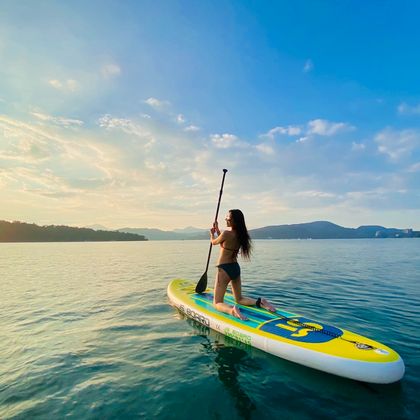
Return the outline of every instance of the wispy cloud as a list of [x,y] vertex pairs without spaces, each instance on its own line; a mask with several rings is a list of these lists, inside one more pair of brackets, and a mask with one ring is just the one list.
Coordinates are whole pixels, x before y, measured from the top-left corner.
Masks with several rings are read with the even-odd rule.
[[296,140],[296,143],[304,143],[308,142],[311,138],[310,136],[304,136],[300,137],[300,138]]
[[160,110],[170,105],[170,102],[166,100],[160,100],[156,98],[152,97],[147,98],[144,102],[150,106],[155,109]]
[[299,136],[302,132],[302,131],[301,127],[297,126],[292,126],[290,125],[286,127],[280,126],[275,127],[271,129],[266,133],[260,136],[263,137],[268,137],[272,139],[274,139],[276,135]]
[[195,132],[200,131],[200,127],[194,125],[190,125],[186,127],[185,126],[184,131],[191,132]]
[[152,137],[148,129],[143,126],[143,125],[126,118],[117,118],[107,114],[98,119],[97,123],[101,127],[107,129],[105,130],[119,129],[128,134],[134,135],[141,138],[146,138],[150,140]]
[[267,132],[259,136],[261,138],[268,138],[272,140],[279,136],[298,137],[294,142],[302,144],[306,143],[316,136],[331,136],[355,130],[354,126],[348,123],[342,122],[334,122],[323,119],[314,119],[305,124],[299,125],[278,126],[271,129]]
[[308,130],[308,134],[313,134],[321,136],[331,136],[340,133],[353,130],[356,128],[348,123],[340,122],[333,122],[323,119],[315,119],[308,122],[309,129]]
[[300,191],[296,192],[296,196],[310,198],[334,198],[338,196],[335,194],[323,191],[311,190],[303,190],[305,191]]
[[349,123],[341,122],[334,122],[323,119],[315,119],[310,121],[306,124],[307,128],[303,128],[304,125],[300,125],[278,126],[271,129],[266,133],[261,135],[260,137],[266,137],[273,139],[277,136],[283,135],[292,137],[297,136],[301,136],[296,142],[305,142],[312,136],[316,135],[321,136],[330,136],[354,130],[356,128]]
[[[1,144],[0,151],[0,160],[9,161],[5,188],[11,187],[19,191],[51,198],[78,195],[85,188],[89,189],[111,184],[115,172],[112,168],[118,152],[110,146],[91,141],[85,139],[76,141],[72,138],[66,138],[70,133],[67,129],[61,133],[63,126],[47,127],[40,127],[5,117],[0,117],[0,127],[7,136],[8,141]],[[30,201],[36,201],[33,197]]]
[[80,85],[79,82],[73,79],[61,80],[56,79],[52,79],[48,81],[49,85],[55,89],[65,92],[74,92],[80,89]]
[[374,140],[377,143],[379,152],[388,156],[393,161],[397,161],[409,155],[420,146],[420,130],[414,129],[396,130],[392,128],[386,128],[375,135]]
[[212,142],[216,148],[227,149],[239,144],[239,138],[236,136],[232,134],[215,134],[211,135],[211,137]]
[[77,119],[73,119],[64,117],[56,117],[46,114],[39,112],[31,112],[31,115],[41,121],[48,122],[65,127],[79,127],[83,125],[83,121]]
[[257,144],[255,147],[258,151],[266,155],[273,156],[271,155],[275,155],[275,151],[273,147],[271,145],[264,143],[259,143],[261,144]]
[[110,63],[103,66],[102,65],[101,72],[102,76],[106,79],[114,78],[115,77],[120,75],[121,74],[121,70],[120,66],[114,63]]
[[303,72],[306,73],[308,73],[312,71],[314,67],[314,65],[311,59],[307,59],[305,63],[303,68]]
[[408,104],[404,102],[400,104],[397,109],[399,114],[402,115],[420,115],[420,104],[419,104],[412,106],[408,105]]

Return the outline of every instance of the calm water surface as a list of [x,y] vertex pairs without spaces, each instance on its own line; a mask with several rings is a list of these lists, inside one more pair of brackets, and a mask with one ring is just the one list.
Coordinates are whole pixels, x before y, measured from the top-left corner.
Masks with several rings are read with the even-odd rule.
[[[363,334],[390,346],[400,353],[406,363],[406,375],[400,383],[388,385],[368,385],[312,370],[244,346],[186,320],[167,304],[166,287],[171,278],[180,277],[198,281],[204,271],[208,248],[207,241],[190,241],[111,243],[0,244],[0,419],[59,418],[91,419],[156,417],[161,418],[239,419],[316,418],[375,418],[420,419],[420,278],[420,239],[386,240],[255,241],[255,252],[251,263],[242,264],[245,292],[250,295],[263,295],[270,298],[280,307]],[[216,253],[214,252],[208,278],[213,278]]]

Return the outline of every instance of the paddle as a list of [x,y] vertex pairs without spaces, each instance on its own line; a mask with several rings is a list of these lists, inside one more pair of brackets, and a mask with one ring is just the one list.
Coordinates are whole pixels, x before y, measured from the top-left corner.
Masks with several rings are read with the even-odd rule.
[[[207,286],[207,273],[211,254],[212,248],[212,244],[210,241],[210,245],[209,249],[207,262],[205,271],[204,273],[201,277],[196,286],[195,291],[200,294],[204,292]],[[216,213],[214,222],[216,223],[217,221],[219,210],[222,195],[224,182],[227,169],[223,169],[223,176],[219,196]]]

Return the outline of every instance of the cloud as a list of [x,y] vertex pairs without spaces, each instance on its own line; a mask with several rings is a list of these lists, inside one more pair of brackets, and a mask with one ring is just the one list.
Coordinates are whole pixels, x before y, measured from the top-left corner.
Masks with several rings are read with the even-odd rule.
[[101,69],[101,73],[102,75],[105,79],[109,79],[120,75],[121,73],[121,68],[116,64],[115,64],[112,63],[104,65]]
[[315,119],[307,122],[307,129],[305,130],[300,126],[296,125],[282,126],[278,126],[271,129],[265,134],[260,135],[261,138],[267,137],[274,140],[277,135],[284,135],[292,137],[295,136],[301,136],[295,141],[298,143],[304,143],[311,139],[311,137],[315,135],[324,136],[331,136],[340,133],[354,130],[356,128],[347,123],[341,122],[333,122],[322,119]]
[[343,132],[350,131],[356,128],[347,123],[339,122],[337,123],[322,119],[316,119],[309,121],[308,126],[309,126],[308,130],[308,134],[313,134],[323,136],[331,136]]
[[57,79],[53,79],[48,81],[49,85],[58,90],[66,92],[74,92],[78,90],[80,86],[79,87],[79,83],[76,80],[72,79],[63,80],[63,81]]
[[170,102],[165,100],[160,100],[153,97],[149,97],[149,98],[144,101],[144,102],[150,106],[155,109],[160,110],[170,105]]
[[[7,173],[2,172],[3,180],[7,179],[6,187],[10,188],[14,187],[15,191],[25,192],[51,198],[78,195],[85,188],[98,188],[111,183],[115,173],[114,166],[114,161],[119,152],[110,146],[79,138],[66,138],[69,132],[68,130],[61,132],[63,126],[42,127],[36,126],[6,117],[0,115],[0,127],[8,141],[2,142],[0,146],[0,159],[6,161]],[[34,201],[32,197],[28,202]]]
[[273,128],[266,133],[260,136],[263,137],[268,137],[272,139],[277,135],[281,135],[296,136],[301,134],[302,130],[299,126],[290,126],[290,125],[286,127],[278,126],[274,128]]
[[391,160],[396,161],[408,156],[417,148],[420,146],[420,130],[412,129],[407,129],[399,131],[391,128],[386,128],[374,136],[374,140],[378,145],[378,151],[383,154],[387,155]]
[[51,134],[43,131],[39,128],[4,116],[0,116],[0,128],[3,133],[3,140],[0,146],[0,158],[11,162],[30,163],[36,163],[50,158],[54,153],[58,153],[63,150],[61,146]]
[[151,139],[152,138],[149,130],[142,125],[133,121],[129,119],[121,118],[115,118],[108,114],[106,114],[98,119],[97,123],[101,127],[107,130],[120,129],[127,134],[134,135],[138,137]]
[[270,156],[275,154],[275,152],[272,146],[264,143],[262,143],[255,146],[255,148],[260,152],[266,155],[270,155]]
[[185,116],[182,114],[178,114],[176,118],[177,123],[182,124],[184,124],[186,121]]
[[399,114],[402,115],[420,115],[420,104],[412,106],[410,106],[404,102],[400,104],[397,109]]
[[312,190],[304,190],[302,191],[296,192],[296,196],[300,197],[311,198],[335,198],[338,196],[335,194],[322,191]]
[[312,71],[314,67],[314,65],[311,59],[307,59],[305,63],[303,68],[303,72],[306,73],[308,73]]
[[216,146],[214,147],[224,149],[230,148],[236,145],[238,145],[239,141],[238,137],[232,134],[215,134],[211,135],[211,142]]
[[[321,149],[314,140],[316,135],[307,133],[310,124],[278,126],[272,135],[292,136],[292,143],[273,142],[270,137],[253,139],[248,142],[233,133],[222,133],[206,136],[192,130],[187,134],[176,121],[177,113],[170,113],[164,121],[144,118],[140,115],[127,117],[105,114],[96,120],[97,125],[75,123],[76,131],[67,129],[66,123],[72,124],[72,119],[61,116],[52,116],[37,110],[31,113],[33,123],[26,123],[6,117],[0,118],[0,132],[3,136],[0,146],[0,182],[4,199],[9,203],[15,192],[22,203],[29,203],[33,207],[25,213],[24,206],[16,204],[13,208],[20,218],[22,214],[47,215],[45,220],[80,223],[97,217],[111,226],[141,224],[166,228],[178,227],[188,223],[199,223],[207,213],[213,192],[217,195],[218,174],[215,162],[219,168],[229,167],[229,186],[226,190],[225,203],[243,208],[255,227],[270,223],[280,223],[279,209],[285,212],[281,217],[297,222],[329,216],[344,218],[343,213],[351,215],[353,209],[379,209],[377,197],[385,185],[398,192],[398,196],[413,196],[404,177],[412,181],[413,173],[419,171],[418,159],[405,165],[405,170],[401,171],[401,179],[392,181],[372,165],[362,173],[356,168],[359,154],[353,153],[350,159],[337,159],[337,153],[349,153],[352,142],[332,145],[327,141]],[[328,133],[336,123],[327,121],[320,133]],[[393,195],[390,191],[380,203],[390,205]],[[362,143],[353,142],[354,150],[363,150]],[[293,141],[307,142],[304,149]]]
[[43,113],[37,112],[31,112],[31,115],[38,119],[39,120],[46,122],[50,122],[57,125],[65,127],[79,127],[83,125],[83,121],[75,119],[73,119],[62,117],[56,117],[48,115]]
[[186,127],[185,127],[184,131],[191,132],[196,132],[200,130],[200,127],[194,125],[190,125]]
[[353,141],[352,144],[352,151],[361,151],[366,149],[366,145],[362,143],[358,143]]

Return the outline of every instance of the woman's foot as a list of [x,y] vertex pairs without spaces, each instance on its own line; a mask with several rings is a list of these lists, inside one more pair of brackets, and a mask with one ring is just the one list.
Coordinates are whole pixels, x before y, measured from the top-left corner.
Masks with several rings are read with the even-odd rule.
[[232,307],[231,314],[233,316],[240,319],[241,320],[248,320],[248,318],[242,314],[239,308],[236,305]]
[[261,304],[260,302],[261,307],[269,311],[270,312],[276,312],[276,308],[269,302],[264,298],[261,298]]

